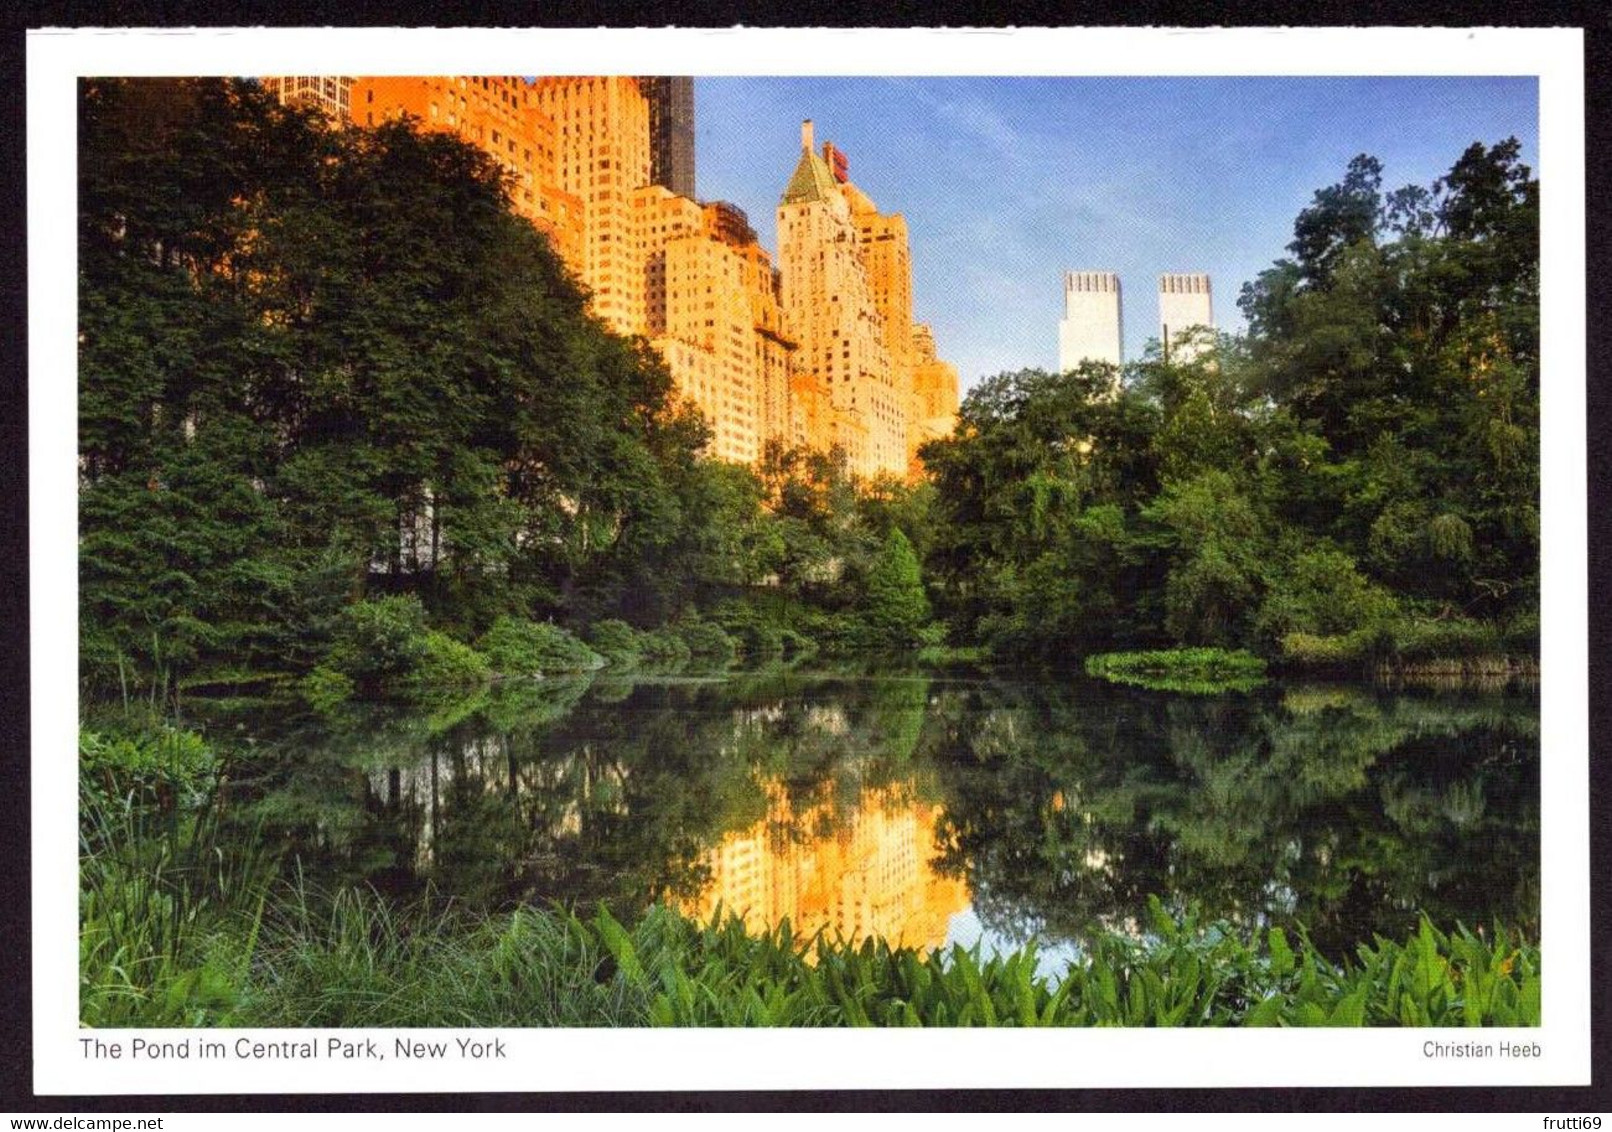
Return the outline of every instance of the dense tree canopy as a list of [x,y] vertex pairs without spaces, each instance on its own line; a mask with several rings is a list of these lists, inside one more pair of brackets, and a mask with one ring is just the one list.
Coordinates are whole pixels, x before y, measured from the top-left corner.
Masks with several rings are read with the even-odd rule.
[[690,573],[667,556],[707,557],[713,472],[695,463],[706,434],[699,419],[675,402],[666,368],[644,345],[613,336],[584,313],[585,296],[536,229],[511,213],[498,166],[471,146],[397,122],[372,130],[329,130],[308,114],[282,108],[250,83],[93,81],[82,89],[81,417],[83,598],[88,661],[271,668],[318,649],[341,606],[371,589],[417,592],[439,620],[473,633],[504,611],[555,612],[578,591],[611,604],[642,563],[658,556],[671,580]]
[[1297,634],[1332,638],[1435,622],[1503,625],[1515,642],[1538,623],[1538,186],[1511,139],[1490,147],[1475,143],[1432,188],[1407,187],[1383,196],[1381,163],[1363,154],[1297,218],[1289,253],[1242,291],[1247,336],[1214,340],[1188,360],[1150,355],[1128,367],[1117,393],[1111,368],[1090,363],[1063,375],[1029,371],[985,380],[965,399],[956,435],[926,446],[939,517],[930,558],[949,617],[1003,648],[1053,655],[1072,641],[1091,647],[1148,643],[1279,645]]

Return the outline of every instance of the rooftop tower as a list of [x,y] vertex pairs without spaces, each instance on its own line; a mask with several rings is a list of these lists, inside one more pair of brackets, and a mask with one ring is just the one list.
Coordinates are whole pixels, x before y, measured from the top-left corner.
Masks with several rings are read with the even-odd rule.
[[1069,371],[1085,361],[1107,362],[1117,366],[1123,364],[1122,294],[1118,273],[1099,271],[1070,271],[1064,275],[1064,316],[1059,325],[1059,372]]
[[1210,276],[1204,273],[1161,274],[1159,286],[1159,311],[1160,341],[1165,359],[1180,362],[1190,361],[1202,348],[1197,342],[1181,342],[1183,334],[1195,327],[1214,330]]
[[649,104],[649,127],[651,154],[650,183],[662,185],[678,195],[695,199],[696,193],[693,77],[684,76],[643,76],[637,80]]

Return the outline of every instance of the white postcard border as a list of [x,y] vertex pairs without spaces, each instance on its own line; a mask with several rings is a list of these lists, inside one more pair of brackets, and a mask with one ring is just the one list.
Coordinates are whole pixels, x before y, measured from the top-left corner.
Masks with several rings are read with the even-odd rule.
[[[724,1089],[1589,1084],[1588,730],[1582,34],[1575,29],[1437,29],[615,30],[190,30],[34,31],[27,54],[32,682],[32,767],[35,1089],[45,1094],[102,1094]],[[513,1030],[461,1032],[503,1039],[509,1057],[497,1062],[444,1061],[427,1072],[412,1061],[85,1060],[76,1010],[76,424],[75,93],[78,76],[319,73],[664,73],[699,75],[1535,75],[1539,81],[1543,296],[1542,824],[1544,1023],[1538,1030],[1481,1031],[1483,1041],[1539,1042],[1542,1058],[1469,1060],[1423,1057],[1423,1042],[1468,1040],[1473,1031],[1089,1031]],[[142,1035],[170,1040],[358,1036],[354,1031],[154,1031]],[[372,1031],[389,1053],[396,1035],[446,1041],[453,1031]],[[127,1042],[134,1032],[97,1031],[94,1037]]]

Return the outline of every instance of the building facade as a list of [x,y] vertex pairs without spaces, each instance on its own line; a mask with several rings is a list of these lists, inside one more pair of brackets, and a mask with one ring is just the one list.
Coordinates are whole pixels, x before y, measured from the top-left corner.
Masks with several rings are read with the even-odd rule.
[[646,337],[664,358],[680,394],[694,403],[711,425],[709,456],[753,464],[770,440],[844,453],[848,471],[860,476],[916,474],[916,448],[951,429],[957,410],[957,372],[936,356],[932,332],[912,322],[911,250],[904,216],[884,213],[849,180],[847,155],[830,145],[815,154],[809,122],[804,125],[802,155],[778,208],[778,255],[766,252],[743,210],[726,202],[699,202],[695,197],[692,78],[650,76],[413,76],[405,77],[281,77],[261,80],[284,101],[317,104],[334,119],[368,128],[408,118],[424,129],[448,132],[486,152],[506,173],[513,209],[543,231],[590,294],[590,310],[617,334]]
[[633,213],[633,192],[651,183],[649,104],[636,78],[621,76],[539,78],[532,91],[532,104],[554,123],[556,134],[556,178],[560,188],[582,200],[584,257],[581,277],[592,293],[592,311],[619,334],[642,334],[647,325],[645,265],[635,246],[638,225]]
[[1210,276],[1203,273],[1161,275],[1159,283],[1159,318],[1161,347],[1166,361],[1187,362],[1198,355],[1202,343],[1184,339],[1192,328],[1203,328],[1212,331],[1214,327]]
[[283,105],[310,107],[320,111],[333,121],[343,123],[349,120],[351,108],[351,92],[354,81],[352,77],[328,76],[268,76],[259,80],[264,89],[276,96]]
[[520,76],[356,77],[352,89],[352,121],[367,128],[404,117],[414,118],[423,129],[451,133],[488,154],[508,175],[512,208],[544,232],[573,272],[583,268],[585,231],[582,200],[558,184],[558,147],[554,122],[533,104],[534,85]]
[[908,452],[909,475],[915,477],[922,474],[922,463],[917,452],[924,443],[950,435],[956,426],[959,403],[959,380],[955,367],[937,357],[931,328],[926,324],[917,324],[912,329],[913,356],[911,406],[909,411]]
[[1075,368],[1085,361],[1100,361],[1118,366],[1123,364],[1123,313],[1121,284],[1117,273],[1100,271],[1071,271],[1064,275],[1064,316],[1059,325],[1059,371],[1064,372]]
[[890,359],[897,396],[906,396],[906,473],[913,477],[922,473],[916,450],[927,441],[950,433],[955,424],[958,402],[958,383],[955,368],[938,358],[931,326],[913,323],[912,258],[907,221],[901,213],[884,214],[849,177],[849,157],[830,142],[823,145],[823,159],[850,207],[863,266]]
[[681,196],[696,198],[694,111],[693,77],[681,76],[641,77],[637,80],[648,101],[651,154],[651,183],[658,184]]
[[797,442],[843,449],[849,472],[862,476],[913,474],[916,446],[948,429],[957,409],[955,371],[935,357],[932,333],[925,332],[922,349],[912,318],[911,252],[906,219],[900,214],[884,214],[850,179],[848,157],[829,142],[816,154],[811,121],[803,122],[801,155],[778,207],[778,242],[786,324],[799,344],[794,391]]
[[906,475],[906,422],[910,389],[900,387],[866,268],[851,204],[826,162],[814,151],[812,122],[802,126],[802,148],[798,164],[781,198],[776,217],[785,317],[800,344],[799,365],[826,386],[833,412],[830,419],[831,444],[842,448],[850,473],[866,477],[887,473]]

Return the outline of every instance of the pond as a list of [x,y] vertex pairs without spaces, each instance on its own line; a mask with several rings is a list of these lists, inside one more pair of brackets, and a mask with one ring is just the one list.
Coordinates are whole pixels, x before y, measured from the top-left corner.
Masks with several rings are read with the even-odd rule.
[[657,899],[703,919],[722,908],[761,928],[788,918],[796,932],[882,937],[926,949],[956,942],[994,952],[1037,939],[1051,972],[1095,930],[1140,932],[1149,895],[1244,925],[1303,926],[1321,951],[1338,958],[1374,935],[1404,936],[1424,911],[1441,927],[1537,926],[1539,907],[1539,737],[1537,692],[1526,690],[1393,690],[1363,685],[1269,684],[1255,692],[1202,696],[1117,687],[1063,672],[872,670],[848,672],[764,672],[695,677],[592,677],[513,683],[425,706],[352,706],[322,717],[242,704],[203,707],[207,729],[251,750],[231,771],[229,810],[240,835],[285,843],[304,882],[328,888],[362,882],[399,897],[428,893],[477,909],[560,902],[630,918]]

